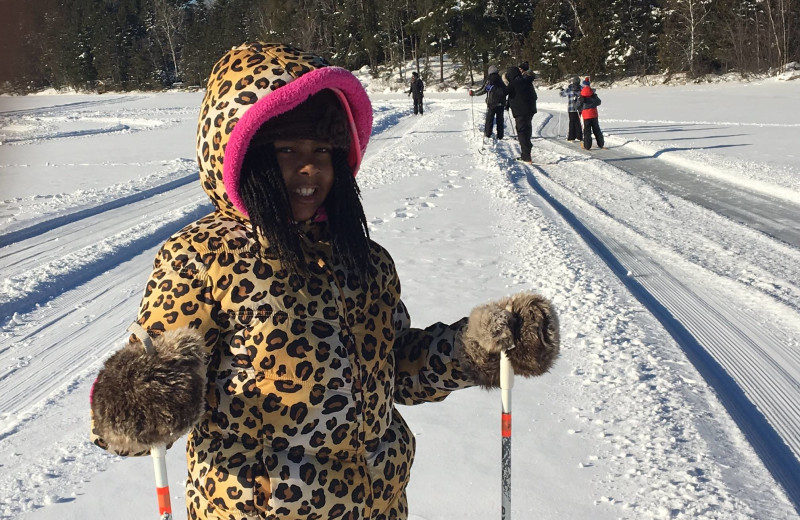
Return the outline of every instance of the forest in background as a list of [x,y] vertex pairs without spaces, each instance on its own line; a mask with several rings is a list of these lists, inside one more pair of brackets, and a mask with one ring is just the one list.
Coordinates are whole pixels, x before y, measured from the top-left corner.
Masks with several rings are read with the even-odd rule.
[[333,64],[355,70],[367,65],[374,74],[394,75],[399,82],[407,79],[406,65],[410,60],[429,84],[444,83],[443,55],[459,66],[451,83],[468,85],[481,81],[490,63],[503,68],[526,60],[544,81],[557,81],[575,74],[611,79],[652,74],[686,74],[691,77],[732,72],[746,75],[778,73],[787,63],[800,60],[800,0],[781,0],[321,0],[42,0],[28,1],[0,0],[0,93],[28,93],[48,88],[98,91],[154,90],[178,86],[203,86],[215,61],[230,47],[252,40],[288,43],[324,56]]

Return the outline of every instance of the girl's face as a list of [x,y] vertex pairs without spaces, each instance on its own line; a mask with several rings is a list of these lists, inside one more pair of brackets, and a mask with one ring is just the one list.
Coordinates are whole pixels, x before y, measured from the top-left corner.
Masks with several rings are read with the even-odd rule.
[[330,142],[305,139],[296,139],[292,140],[278,140],[273,143],[277,159],[288,194],[295,222],[304,221],[313,217],[318,209],[324,202],[333,185],[334,175],[331,152],[332,148]]

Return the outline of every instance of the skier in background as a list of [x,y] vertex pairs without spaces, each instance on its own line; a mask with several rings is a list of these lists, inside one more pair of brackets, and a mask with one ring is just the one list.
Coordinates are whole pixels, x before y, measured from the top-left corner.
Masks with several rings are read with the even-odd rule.
[[561,89],[560,93],[561,97],[567,97],[568,105],[568,110],[569,124],[567,138],[568,141],[572,141],[577,140],[581,141],[583,136],[583,130],[581,124],[581,115],[577,108],[577,101],[580,96],[581,87],[580,82],[580,78],[576,75],[571,78],[571,82],[565,89]]
[[417,72],[412,72],[412,78],[410,84],[410,89],[406,92],[413,97],[413,113],[421,115],[423,114],[423,97],[424,85]]
[[559,353],[558,323],[547,299],[526,292],[474,308],[470,315],[451,324],[436,323],[424,329],[411,327],[395,265],[388,252],[370,239],[355,177],[372,131],[372,106],[360,81],[346,69],[329,66],[323,58],[280,44],[248,43],[228,51],[214,67],[201,108],[197,142],[201,185],[213,202],[214,211],[172,235],[158,253],[128,343],[106,361],[92,389],[92,438],[96,445],[122,455],[145,455],[152,445],[171,444],[188,432],[186,502],[188,519],[344,518],[407,519],[406,490],[416,442],[396,405],[440,401],[455,390],[478,385],[491,389],[499,385],[499,354],[505,350],[517,375],[534,376],[547,372]]
[[502,140],[504,136],[504,111],[507,99],[507,87],[500,76],[497,67],[493,65],[488,67],[488,77],[484,84],[477,91],[469,90],[469,96],[480,96],[486,94],[485,100],[487,107],[485,118],[484,136],[491,139],[493,127],[496,121],[497,133],[497,139]]
[[537,97],[533,84],[536,75],[529,71],[528,62],[524,62],[518,66],[507,68],[506,77],[508,83],[508,98],[507,105],[511,110],[514,120],[522,155],[516,159],[524,162],[531,163],[532,137],[532,119],[537,111],[536,105]]
[[599,125],[599,119],[597,107],[602,103],[591,86],[589,76],[581,84],[582,88],[576,106],[583,119],[584,126],[582,147],[588,150],[592,148],[592,132],[597,142],[598,148],[604,149],[604,137]]

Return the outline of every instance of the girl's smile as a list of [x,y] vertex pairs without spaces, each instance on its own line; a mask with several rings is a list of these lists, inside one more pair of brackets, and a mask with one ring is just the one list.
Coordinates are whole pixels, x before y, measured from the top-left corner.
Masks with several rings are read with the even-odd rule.
[[333,185],[334,172],[331,155],[331,146],[329,142],[306,139],[276,140],[274,146],[277,159],[289,197],[294,221],[303,221],[311,218],[316,214],[317,210],[324,202]]

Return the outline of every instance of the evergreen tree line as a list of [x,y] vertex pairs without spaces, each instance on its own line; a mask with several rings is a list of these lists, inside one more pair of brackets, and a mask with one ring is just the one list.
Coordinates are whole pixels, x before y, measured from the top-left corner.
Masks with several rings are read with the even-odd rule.
[[482,80],[489,63],[502,68],[526,59],[544,80],[556,81],[577,73],[609,78],[660,73],[686,73],[693,76],[734,71],[744,75],[774,72],[800,55],[800,0],[379,0],[223,0],[37,0],[33,2],[0,1],[0,91],[29,92],[48,87],[86,89],[160,89],[176,84],[203,85],[215,60],[229,48],[248,40],[281,41],[321,54],[333,63],[353,70],[368,64],[375,75],[379,70],[405,81],[405,64],[411,60],[427,82],[444,82],[442,64],[444,53],[460,66],[455,82],[472,83]]

